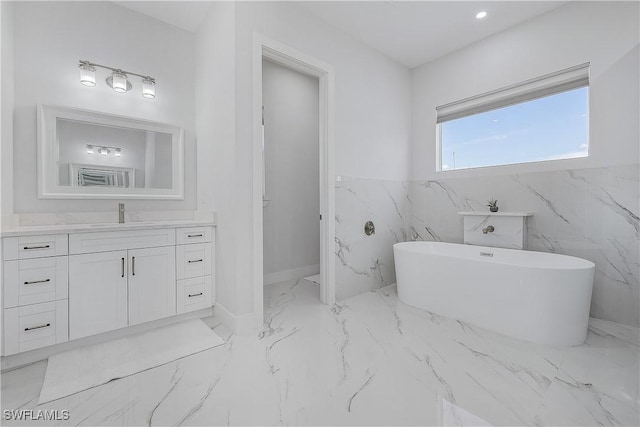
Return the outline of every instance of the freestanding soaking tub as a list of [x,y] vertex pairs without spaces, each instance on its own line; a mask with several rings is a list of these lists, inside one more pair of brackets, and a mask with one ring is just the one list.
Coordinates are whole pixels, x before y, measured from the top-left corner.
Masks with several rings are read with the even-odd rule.
[[592,262],[575,257],[547,253],[438,242],[407,242],[393,244],[399,300],[407,304],[433,313],[463,321],[512,337],[541,344],[569,346],[582,344],[586,339],[595,266]]

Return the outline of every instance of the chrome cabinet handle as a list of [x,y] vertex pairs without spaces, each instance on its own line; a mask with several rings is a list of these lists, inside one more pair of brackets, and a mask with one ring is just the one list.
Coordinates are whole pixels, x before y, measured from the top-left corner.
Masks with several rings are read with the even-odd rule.
[[36,284],[49,282],[52,280],[50,279],[44,279],[46,280],[30,281],[26,281],[25,280],[24,285],[26,285]]
[[28,250],[45,249],[50,248],[50,245],[42,245],[38,246],[24,246],[23,248],[24,250]]
[[188,263],[194,263],[203,262],[203,259],[199,259],[195,260],[189,260]]
[[46,324],[32,327],[28,327],[24,329],[24,331],[28,331],[35,330],[48,327],[52,325],[49,323]]
[[132,257],[132,275],[135,276],[135,257],[136,256]]
[[122,262],[121,273],[121,277],[124,277],[125,275],[125,258],[123,257],[121,258]]
[[188,296],[189,298],[198,296],[202,296],[203,294],[203,292],[199,292],[201,293],[193,294],[189,294]]
[[203,234],[201,233],[199,234],[189,234],[186,236],[190,238],[197,237],[203,237]]

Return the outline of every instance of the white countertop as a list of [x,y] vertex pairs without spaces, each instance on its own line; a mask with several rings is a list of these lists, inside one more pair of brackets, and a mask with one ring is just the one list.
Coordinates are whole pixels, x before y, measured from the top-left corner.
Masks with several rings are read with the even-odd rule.
[[29,226],[11,228],[3,229],[0,233],[0,237],[7,237],[41,235],[93,232],[116,231],[135,230],[165,228],[207,226],[216,226],[215,222],[210,220],[192,220],[149,221],[139,222],[133,221],[122,224],[116,223],[73,224],[55,225]]
[[465,216],[507,216],[526,217],[533,216],[533,213],[527,212],[501,212],[479,211],[459,211],[458,214]]

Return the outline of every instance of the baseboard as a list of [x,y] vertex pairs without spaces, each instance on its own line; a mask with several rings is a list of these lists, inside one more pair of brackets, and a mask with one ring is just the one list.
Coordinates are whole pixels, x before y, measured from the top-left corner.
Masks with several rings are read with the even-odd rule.
[[240,335],[248,335],[254,332],[256,330],[253,326],[253,313],[248,313],[240,315],[234,315],[227,309],[218,303],[215,304],[213,311],[214,317],[221,321],[226,326],[235,334]]
[[47,359],[54,354],[86,346],[100,343],[115,339],[121,338],[183,321],[189,319],[210,317],[213,313],[213,308],[209,307],[201,310],[174,316],[124,328],[92,336],[74,340],[42,348],[16,354],[2,357],[0,363],[2,371],[10,370],[42,360]]
[[285,281],[290,280],[301,278],[312,275],[320,273],[320,265],[316,264],[278,272],[266,274],[264,275],[263,282],[264,286]]

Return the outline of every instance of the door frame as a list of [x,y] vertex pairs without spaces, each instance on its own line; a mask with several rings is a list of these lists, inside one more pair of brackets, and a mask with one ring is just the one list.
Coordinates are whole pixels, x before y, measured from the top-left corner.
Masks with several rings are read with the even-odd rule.
[[335,303],[335,259],[334,255],[335,233],[334,139],[333,135],[334,117],[334,82],[335,74],[333,66],[261,34],[253,33],[253,108],[253,195],[252,199],[253,215],[253,245],[254,275],[253,279],[254,295],[254,327],[261,328],[263,324],[263,205],[262,197],[263,179],[262,146],[262,60],[266,59],[298,72],[318,78],[319,82],[319,141],[320,217],[320,298],[322,303],[331,305]]

